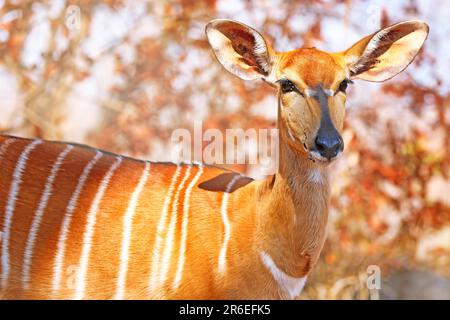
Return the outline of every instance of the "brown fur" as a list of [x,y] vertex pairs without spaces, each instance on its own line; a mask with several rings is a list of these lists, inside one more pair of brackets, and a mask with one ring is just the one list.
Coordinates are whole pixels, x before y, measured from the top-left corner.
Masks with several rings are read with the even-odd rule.
[[[174,164],[152,163],[148,180],[139,198],[132,225],[125,299],[266,299],[289,298],[262,262],[261,252],[266,252],[281,271],[291,277],[306,277],[317,261],[324,242],[328,211],[329,185],[327,166],[310,160],[309,150],[313,147],[322,115],[317,101],[309,96],[296,93],[281,94],[279,89],[280,166],[276,174],[260,181],[244,178],[229,190],[227,210],[231,228],[224,273],[218,270],[219,255],[224,239],[224,225],[221,215],[221,208],[227,186],[236,174],[219,168],[207,167],[193,189],[189,201],[189,219],[184,270],[180,285],[176,290],[171,287],[176,271],[180,247],[181,231],[186,186],[181,190],[177,208],[173,251],[169,266],[168,281],[160,287],[148,289],[156,230],[168,189],[176,168]],[[116,159],[115,155],[105,153],[94,167],[83,189],[68,232],[66,255],[63,263],[62,286],[56,295],[52,295],[51,288],[57,241],[66,207],[84,167],[94,156],[95,150],[77,145],[67,157],[57,175],[54,189],[46,209],[37,235],[31,269],[29,289],[23,288],[21,282],[22,261],[27,237],[47,177],[56,158],[66,144],[62,143],[44,142],[31,152],[25,169],[12,220],[9,243],[10,251],[10,274],[6,286],[0,289],[0,297],[7,299],[26,299],[73,298],[75,271],[79,263],[88,212],[103,177]],[[357,61],[371,37],[365,38],[347,51],[340,53],[327,53],[314,48],[307,48],[277,54],[268,46],[265,51],[255,31],[242,24],[226,20],[215,20],[208,25],[207,32],[216,55],[228,70],[246,79],[263,78],[274,86],[280,77],[288,77],[302,93],[320,86],[337,94],[327,97],[330,118],[337,130],[342,131],[345,112],[345,94],[337,91],[341,82],[350,75],[352,64],[367,60],[372,64],[374,56]],[[109,299],[114,297],[119,267],[124,214],[144,168],[144,162],[124,157],[123,162],[114,174],[100,204],[92,240],[84,299]],[[422,22],[407,22],[390,27],[394,35],[397,27],[404,31],[400,36],[383,39],[381,53],[387,63],[386,55],[395,52],[396,72],[417,53],[425,28]],[[17,138],[6,148],[6,142],[14,138],[0,135],[0,231],[4,228],[5,210],[14,171],[19,157],[30,140]],[[401,36],[419,31],[417,45],[413,40],[403,41]],[[179,185],[189,167],[184,164],[175,185]],[[366,76],[376,81],[378,73],[386,77],[386,68]],[[193,165],[188,181],[189,183],[200,168]],[[398,57],[402,48],[407,54],[403,62]],[[173,192],[169,209],[168,222],[173,205]],[[159,235],[164,239],[168,232]],[[254,53],[255,43],[259,49]]]
[[[169,286],[149,294],[147,289],[155,232],[168,184],[174,172],[175,166],[155,163],[151,166],[149,179],[141,196],[134,220],[130,254],[130,262],[127,280],[127,298],[193,298],[198,299],[245,298],[280,298],[279,290],[271,275],[260,262],[259,250],[267,251],[286,273],[300,277],[307,274],[316,261],[323,242],[326,217],[327,191],[297,177],[292,181],[285,172],[298,171],[300,166],[295,155],[283,151],[282,155],[290,158],[289,164],[275,178],[275,183],[271,185],[272,176],[262,181],[250,183],[232,192],[228,206],[232,231],[228,249],[226,274],[222,277],[217,274],[217,262],[223,236],[220,206],[224,190],[211,191],[196,187],[191,194],[188,241],[183,279],[180,289],[174,293]],[[55,183],[57,187],[51,197],[39,229],[31,271],[30,290],[23,290],[20,280],[24,248],[31,222],[52,165],[64,145],[60,143],[45,142],[37,147],[30,155],[13,218],[10,246],[11,268],[9,285],[1,291],[3,299],[17,299],[72,298],[74,294],[73,285],[75,268],[79,261],[87,212],[97,190],[100,180],[114,160],[112,155],[105,155],[94,168],[87,182],[74,215],[67,242],[67,250],[63,268],[62,289],[56,296],[51,296],[51,285],[55,252],[63,214],[83,168],[94,155],[94,150],[77,146],[70,154],[58,174]],[[123,230],[122,221],[131,193],[135,187],[143,168],[143,162],[127,158],[114,175],[100,207],[94,234],[87,280],[86,299],[107,299],[113,297],[117,278],[121,239]],[[5,208],[13,170],[21,153],[30,140],[18,138],[9,147],[5,156],[0,159],[2,170],[0,177],[0,208]],[[201,177],[198,184],[212,180],[225,172],[221,169],[207,167]],[[178,223],[169,280],[173,279],[176,266],[180,233]],[[3,229],[4,211],[0,210],[0,228]],[[310,199],[310,191],[319,194],[318,199]],[[178,222],[181,218],[183,205],[178,206]],[[9,138],[0,135],[0,145]],[[312,218],[321,220],[316,224],[310,224]],[[191,176],[199,169],[194,166]],[[184,167],[178,181],[183,177]],[[307,174],[307,169],[299,171]]]

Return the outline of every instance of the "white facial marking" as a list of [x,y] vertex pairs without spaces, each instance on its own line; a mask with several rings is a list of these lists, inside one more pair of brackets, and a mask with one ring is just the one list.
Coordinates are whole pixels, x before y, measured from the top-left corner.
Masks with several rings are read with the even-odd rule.
[[264,265],[271,273],[274,279],[277,283],[280,288],[282,289],[283,293],[287,295],[289,299],[293,299],[299,295],[302,291],[308,277],[295,278],[288,275],[278,268],[270,256],[265,252],[263,251],[260,253],[262,261]]
[[310,155],[311,159],[321,162],[328,162],[328,159],[324,157],[317,151],[310,151]]
[[[317,90],[315,90],[307,88],[307,89],[304,90],[306,96],[311,97],[317,96],[318,93]],[[334,96],[334,91],[331,89],[323,89],[324,94],[331,97]]]
[[138,202],[141,193],[148,179],[149,175],[150,167],[150,163],[146,161],[142,174],[138,183],[132,195],[123,219],[123,225],[124,231],[122,240],[121,249],[119,272],[117,282],[116,292],[115,299],[120,300],[124,298],[126,279],[128,269],[129,249],[131,239],[132,225],[135,212]]
[[36,238],[44,212],[47,206],[50,196],[52,195],[54,182],[58,172],[64,160],[69,153],[74,147],[71,145],[67,145],[65,149],[60,153],[53,166],[45,184],[44,191],[42,195],[37,209],[34,215],[33,221],[29,232],[24,254],[23,262],[22,277],[22,283],[23,287],[27,289],[29,284],[29,277],[33,254],[34,247]]
[[14,213],[16,201],[20,190],[20,186],[22,182],[22,176],[26,166],[29,155],[35,148],[35,147],[43,142],[40,140],[35,140],[29,143],[21,154],[13,173],[13,178],[8,196],[5,212],[2,235],[2,242],[1,261],[2,265],[1,282],[1,287],[5,288],[8,283],[10,267],[9,262],[9,241],[12,221]]
[[219,272],[222,273],[225,271],[226,263],[226,258],[227,248],[230,236],[231,227],[230,222],[228,216],[228,200],[230,196],[230,193],[235,184],[241,177],[239,174],[236,174],[230,181],[226,187],[226,189],[223,195],[221,209],[221,214],[224,227],[224,238],[222,246],[220,251],[218,265]]
[[316,91],[311,89],[308,89],[308,88],[304,90],[306,96],[311,97],[315,96],[316,95]]
[[60,232],[57,245],[57,252],[55,258],[53,274],[52,287],[52,291],[54,296],[56,294],[60,287],[61,278],[63,263],[65,255],[66,243],[67,235],[70,227],[72,216],[78,201],[81,192],[87,180],[92,169],[96,163],[103,155],[100,151],[97,151],[95,157],[88,162],[83,171],[77,183],[75,190],[70,199],[65,213]]
[[288,134],[291,140],[295,142],[295,139],[289,127],[287,127]]
[[79,269],[77,273],[75,295],[75,299],[79,300],[83,299],[86,285],[86,279],[89,261],[89,257],[92,244],[92,237],[93,237],[98,209],[105,192],[114,173],[122,163],[122,157],[118,157],[114,163],[111,166],[103,178],[93,201],[87,215],[87,223],[83,239],[83,243],[79,265]]

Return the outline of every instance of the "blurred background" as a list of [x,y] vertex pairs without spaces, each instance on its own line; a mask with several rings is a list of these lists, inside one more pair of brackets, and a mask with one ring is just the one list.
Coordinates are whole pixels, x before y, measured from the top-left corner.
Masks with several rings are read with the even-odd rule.
[[[203,120],[203,129],[216,128],[223,131],[228,128],[274,128],[276,119],[276,91],[262,82],[244,82],[227,73],[215,60],[204,35],[204,26],[212,18],[232,18],[248,24],[260,31],[278,52],[305,46],[313,46],[330,51],[342,51],[361,38],[384,26],[407,19],[422,19],[430,25],[431,32],[423,50],[407,70],[392,80],[381,84],[358,81],[348,90],[344,156],[332,166],[332,201],[327,240],[320,261],[309,278],[301,299],[450,298],[450,81],[449,2],[444,0],[362,1],[341,0],[293,1],[270,0],[90,1],[12,1],[0,0],[0,133],[83,143],[114,152],[151,160],[170,160],[172,131],[178,128],[192,129],[194,120]],[[381,271],[381,291],[368,290],[366,281],[371,264]],[[230,168],[258,178],[264,176],[257,166],[235,165]]]

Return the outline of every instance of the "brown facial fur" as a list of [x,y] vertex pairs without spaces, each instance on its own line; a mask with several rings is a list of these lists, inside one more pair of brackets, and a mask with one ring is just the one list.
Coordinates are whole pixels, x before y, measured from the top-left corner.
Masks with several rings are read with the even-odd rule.
[[[327,98],[329,114],[336,129],[341,132],[343,127],[345,112],[345,94],[337,91],[341,82],[346,78],[347,71],[343,62],[343,58],[336,54],[331,54],[312,48],[305,48],[283,53],[276,54],[278,71],[276,78],[287,78],[294,83],[302,94],[295,92],[284,94],[279,92],[282,104],[281,117],[283,123],[281,127],[291,132],[281,133],[287,136],[290,146],[301,153],[305,154],[305,146],[308,150],[313,147],[315,138],[320,125],[322,114],[320,106],[316,98],[308,96],[308,92],[320,86],[325,90],[332,90],[335,94]],[[294,139],[290,138],[291,135]]]
[[294,81],[299,83],[302,88],[313,88],[321,84],[325,88],[333,88],[336,81],[342,80],[345,76],[343,65],[339,63],[337,58],[330,54],[315,48],[302,48],[295,50],[277,54],[279,71],[280,76],[285,74]]

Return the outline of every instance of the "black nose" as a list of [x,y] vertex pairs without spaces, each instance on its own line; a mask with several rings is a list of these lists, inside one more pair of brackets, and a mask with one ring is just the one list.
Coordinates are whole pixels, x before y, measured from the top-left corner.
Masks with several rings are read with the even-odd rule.
[[315,141],[316,146],[317,150],[320,154],[322,156],[328,159],[329,160],[336,156],[339,152],[343,150],[343,142],[341,137],[337,134],[332,134],[334,135],[318,135]]

